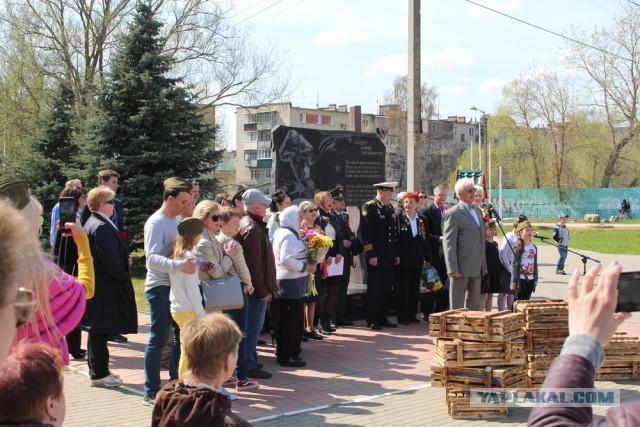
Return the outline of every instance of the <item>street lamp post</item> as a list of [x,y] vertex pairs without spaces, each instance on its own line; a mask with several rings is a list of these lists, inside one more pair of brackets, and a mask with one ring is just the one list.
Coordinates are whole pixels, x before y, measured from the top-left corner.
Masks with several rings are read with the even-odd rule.
[[[487,138],[487,130],[488,118],[484,110],[479,109],[472,105],[471,110],[481,112],[481,117],[479,127],[479,150],[480,168],[484,170],[487,175],[487,197],[491,202],[491,167],[490,150]],[[484,141],[485,159],[485,163],[483,168],[482,162],[481,155],[481,145]]]

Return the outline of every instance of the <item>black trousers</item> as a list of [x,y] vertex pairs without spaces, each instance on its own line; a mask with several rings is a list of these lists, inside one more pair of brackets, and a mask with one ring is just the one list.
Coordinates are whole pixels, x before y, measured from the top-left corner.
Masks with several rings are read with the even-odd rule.
[[340,321],[345,321],[346,319],[345,315],[347,302],[348,292],[348,287],[350,279],[350,272],[352,263],[351,260],[351,254],[345,256],[345,273],[340,279],[340,283],[337,295],[336,309],[335,320]]
[[302,299],[288,299],[278,298],[273,300],[278,302],[278,306],[279,316],[278,327],[276,332],[277,336],[276,356],[279,363],[288,361],[299,357],[304,324],[304,305]]
[[109,352],[107,344],[109,334],[104,334],[88,333],[88,339],[87,344],[89,373],[91,379],[100,379],[110,375],[109,366]]
[[535,280],[526,280],[520,279],[518,283],[515,295],[515,300],[530,300],[531,294],[533,293],[535,286]]
[[442,289],[437,292],[431,292],[425,293],[421,295],[421,304],[423,315],[427,320],[430,314],[438,313],[449,309],[449,293],[447,289]]
[[422,270],[421,268],[414,268],[397,266],[395,273],[395,281],[394,294],[397,318],[399,322],[408,322],[416,318],[418,308],[420,275]]
[[80,353],[81,347],[81,330],[78,326],[70,332],[65,337],[68,345],[69,353],[74,356]]
[[369,324],[375,322],[386,321],[389,310],[389,305],[392,294],[395,267],[393,259],[384,259],[378,256],[378,265],[374,267],[368,264],[367,259],[367,296],[366,319]]

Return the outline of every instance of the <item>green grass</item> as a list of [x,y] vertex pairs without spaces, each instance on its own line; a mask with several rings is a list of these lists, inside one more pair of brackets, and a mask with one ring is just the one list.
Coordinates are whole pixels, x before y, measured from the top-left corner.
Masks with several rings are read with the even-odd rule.
[[[592,251],[609,254],[621,254],[640,255],[640,230],[617,229],[607,228],[599,229],[595,228],[581,229],[571,229],[571,224],[568,224],[570,232],[570,248]],[[554,226],[535,226],[534,231],[548,237],[552,237]]]
[[145,260],[144,254],[142,250],[138,250],[131,253],[131,254],[133,260],[131,276],[134,288],[136,299],[137,308],[139,312],[149,313],[149,308],[148,302],[146,299],[144,287],[145,279],[146,275]]

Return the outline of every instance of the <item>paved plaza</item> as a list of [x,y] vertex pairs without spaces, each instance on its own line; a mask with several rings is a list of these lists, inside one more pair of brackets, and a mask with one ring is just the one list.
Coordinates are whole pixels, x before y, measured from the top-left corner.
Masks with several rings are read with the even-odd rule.
[[[240,399],[232,403],[234,410],[257,425],[266,426],[390,426],[523,425],[528,417],[529,409],[512,409],[508,419],[475,421],[450,419],[447,414],[443,388],[431,387],[429,373],[433,358],[433,343],[428,334],[428,325],[423,323],[378,331],[368,330],[362,320],[353,327],[343,327],[323,341],[303,343],[302,357],[309,363],[305,369],[283,368],[276,364],[272,346],[266,334],[267,345],[259,347],[259,356],[266,370],[273,373],[273,379],[259,381],[260,389],[239,393]],[[129,336],[129,343],[110,343],[112,370],[124,379],[125,387],[113,390],[89,387],[86,361],[72,361],[71,369],[65,373],[65,391],[67,399],[67,418],[64,426],[144,426],[150,424],[151,408],[142,405],[143,355],[148,336],[149,320],[147,314],[139,313],[139,334]],[[540,282],[534,298],[566,298],[568,276],[555,276],[556,249],[536,241],[539,249]],[[624,381],[620,382],[597,382],[598,387],[620,388],[623,401],[640,400],[640,381]],[[640,257],[586,253],[606,265],[615,259],[622,263],[626,270],[637,270]],[[640,316],[636,314],[620,329],[640,337]],[[566,272],[583,267],[580,258],[569,253]],[[595,408],[594,413],[603,414],[604,408]],[[163,371],[163,380],[168,379],[167,371]]]

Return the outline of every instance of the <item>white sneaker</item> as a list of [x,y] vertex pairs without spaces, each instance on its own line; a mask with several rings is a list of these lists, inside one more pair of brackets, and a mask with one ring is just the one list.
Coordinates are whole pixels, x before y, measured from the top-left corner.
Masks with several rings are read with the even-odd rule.
[[122,385],[123,381],[119,378],[111,374],[101,379],[91,379],[91,387],[105,387],[109,388],[118,387]]
[[236,394],[232,393],[227,389],[223,386],[221,389],[222,394],[226,396],[232,401],[234,401],[238,399],[238,397]]

